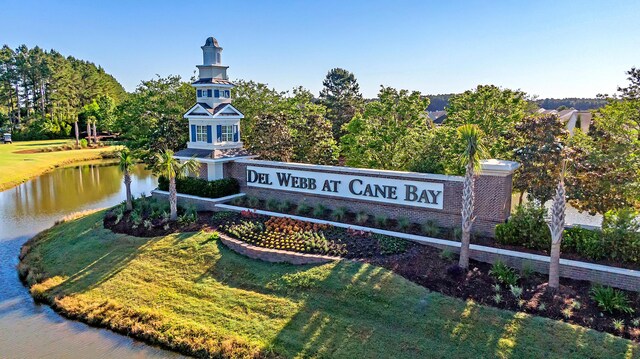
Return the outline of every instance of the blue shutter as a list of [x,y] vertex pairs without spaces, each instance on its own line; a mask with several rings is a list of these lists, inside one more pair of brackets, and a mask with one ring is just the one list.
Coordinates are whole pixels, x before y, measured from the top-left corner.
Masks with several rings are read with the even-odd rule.
[[228,90],[223,91],[225,92],[225,98],[230,98],[230,91]]
[[196,142],[196,125],[191,125],[191,142]]
[[221,125],[217,125],[216,127],[217,135],[217,141],[215,142],[222,142],[221,138],[222,134],[222,127]]
[[218,98],[220,97],[220,92],[217,88],[214,92],[215,97]]
[[212,127],[211,125],[207,125],[207,143],[212,143]]
[[198,89],[197,92],[197,97],[202,97],[202,90]]
[[233,136],[234,142],[238,142],[239,140],[239,138],[238,125],[233,125]]
[[212,90],[210,89],[207,90],[207,95],[208,97],[212,97]]

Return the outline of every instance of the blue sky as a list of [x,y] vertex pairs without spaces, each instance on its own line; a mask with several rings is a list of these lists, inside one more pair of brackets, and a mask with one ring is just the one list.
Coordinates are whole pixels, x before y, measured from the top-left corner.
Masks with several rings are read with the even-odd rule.
[[640,64],[640,1],[264,1],[57,1],[1,0],[0,43],[15,47],[23,43],[31,47],[37,45],[100,64],[131,92],[143,80],[159,75],[178,74],[188,79],[201,61],[201,47],[208,36],[215,36],[224,49],[223,62],[230,66],[229,74],[232,79],[241,78],[264,82],[282,91],[301,85],[317,94],[327,70],[334,67],[343,67],[355,73],[365,97],[375,97],[381,84],[420,91],[426,94],[460,92],[480,84],[492,84],[524,91],[542,97],[592,97],[599,93],[615,91],[616,86],[626,84],[625,71]]

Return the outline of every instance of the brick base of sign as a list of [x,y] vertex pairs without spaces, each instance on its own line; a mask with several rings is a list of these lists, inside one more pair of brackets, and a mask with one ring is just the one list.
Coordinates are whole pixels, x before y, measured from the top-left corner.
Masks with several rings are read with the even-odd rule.
[[253,259],[263,260],[267,262],[282,263],[288,263],[296,265],[311,264],[321,264],[342,259],[341,258],[328,256],[291,252],[254,246],[242,241],[220,234],[220,239],[222,243],[235,252]]

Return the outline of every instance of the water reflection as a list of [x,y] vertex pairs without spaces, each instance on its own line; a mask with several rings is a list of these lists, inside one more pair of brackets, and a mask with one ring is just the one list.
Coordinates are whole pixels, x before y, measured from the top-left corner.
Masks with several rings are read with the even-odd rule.
[[[179,357],[172,353],[151,347],[109,331],[92,328],[80,323],[63,319],[46,306],[35,305],[28,292],[19,282],[16,271],[17,257],[22,243],[40,231],[49,227],[58,219],[74,212],[112,206],[124,200],[125,194],[121,170],[112,164],[90,163],[56,170],[23,184],[0,193],[0,358],[156,358]],[[142,166],[136,166],[132,176],[132,192],[137,195],[150,192],[157,184],[156,179]]]

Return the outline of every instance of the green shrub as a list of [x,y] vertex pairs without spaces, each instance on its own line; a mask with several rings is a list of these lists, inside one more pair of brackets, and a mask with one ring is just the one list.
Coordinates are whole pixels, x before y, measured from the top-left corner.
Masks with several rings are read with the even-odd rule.
[[216,211],[218,212],[214,212],[211,219],[215,222],[216,221],[220,221],[229,220],[237,217],[237,213],[236,212],[228,211]]
[[280,203],[277,199],[273,198],[272,198],[268,200],[267,199],[266,206],[265,204],[266,209],[271,211],[276,210],[278,210]]
[[88,145],[88,141],[86,139],[82,139],[78,142],[80,143],[80,147],[84,149],[85,147],[86,149]]
[[369,215],[364,212],[361,211],[356,215],[355,220],[356,223],[361,225],[366,223],[368,221],[369,217]]
[[297,214],[304,215],[310,213],[311,209],[312,209],[309,205],[304,202],[301,203],[297,205],[296,212]]
[[455,241],[461,241],[462,235],[462,228],[460,227],[455,227],[451,228],[451,239]]
[[397,227],[401,230],[405,230],[409,228],[410,224],[410,220],[406,217],[401,217],[397,219]]
[[384,227],[387,225],[388,219],[386,216],[382,215],[379,215],[375,216],[375,221],[376,225],[380,227]]
[[259,198],[251,196],[247,198],[246,203],[248,207],[255,208],[260,204],[260,202]]
[[604,244],[601,231],[595,230],[590,230],[579,227],[571,227],[573,228],[568,228],[564,231],[562,241],[562,251],[574,252],[588,259],[596,260],[604,258],[607,252],[607,249]]
[[603,215],[602,232],[602,239],[606,248],[610,259],[631,262],[636,262],[640,261],[640,228],[640,224],[636,218],[639,214],[631,209],[622,209],[615,211],[608,211]]
[[500,224],[496,226],[495,236],[498,243],[509,245],[519,245],[527,248],[543,250],[549,250],[551,242],[550,232],[544,218],[547,210],[542,206],[538,206],[532,203],[519,206],[506,223]]
[[348,210],[344,207],[341,207],[334,209],[331,214],[331,216],[334,220],[339,221],[345,220],[344,219],[346,215],[347,211]]
[[291,208],[291,202],[287,201],[283,201],[285,202],[280,203],[277,209],[281,212],[288,212]]
[[321,204],[317,204],[313,209],[313,216],[318,217],[324,217],[325,211],[326,211],[326,207],[325,206]]
[[431,237],[435,237],[439,236],[440,230],[438,226],[435,221],[431,220],[429,220],[422,224],[421,228],[423,233],[427,236]]
[[235,206],[244,206],[246,201],[246,197],[244,196],[240,197],[236,197],[231,200],[230,203]]
[[600,309],[609,313],[613,313],[617,311],[630,314],[634,312],[633,308],[630,305],[629,300],[624,292],[613,288],[599,285],[594,285],[590,291],[590,296],[597,304]]
[[[208,181],[203,179],[192,177],[184,177],[182,178],[176,178],[176,188],[178,193],[179,193],[209,198],[219,198],[239,193],[239,184],[237,180],[233,178],[225,178],[213,181]],[[158,180],[158,189],[165,191],[169,191],[169,181],[165,176],[160,176]]]
[[495,280],[499,282],[508,286],[515,286],[519,280],[519,276],[515,270],[509,267],[500,261],[496,261],[493,265],[489,273]]
[[452,252],[451,250],[445,249],[443,250],[442,250],[439,256],[442,259],[448,261],[453,261],[456,257],[456,253]]

